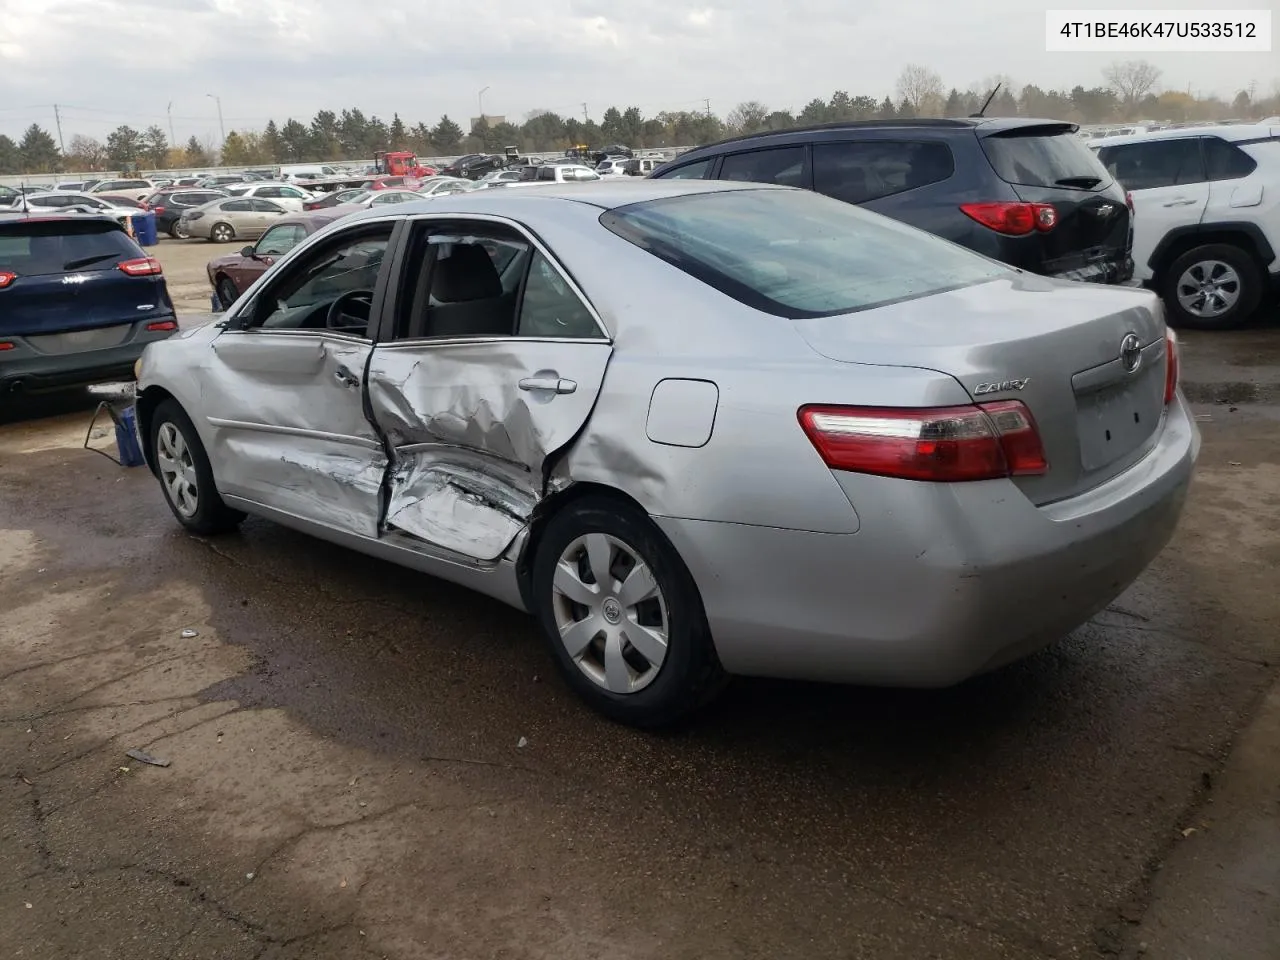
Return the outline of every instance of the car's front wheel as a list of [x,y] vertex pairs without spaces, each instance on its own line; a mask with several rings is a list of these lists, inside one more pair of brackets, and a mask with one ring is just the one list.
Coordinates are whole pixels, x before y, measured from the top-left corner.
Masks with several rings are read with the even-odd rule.
[[160,403],[154,412],[151,423],[152,450],[158,476],[167,501],[175,517],[188,530],[205,536],[234,530],[244,519],[245,515],[226,506],[216,488],[209,460],[194,426],[179,404],[170,398]]
[[1262,276],[1257,264],[1247,251],[1230,244],[1208,244],[1189,250],[1174,260],[1165,274],[1161,291],[1174,326],[1203,329],[1228,329],[1244,323],[1256,309],[1262,297]]
[[234,283],[229,277],[221,276],[218,281],[215,289],[219,301],[223,310],[229,310],[235,302],[239,295]]
[[691,576],[675,549],[643,513],[613,498],[589,496],[571,504],[549,521],[537,547],[532,580],[536,613],[562,673],[573,690],[597,711],[619,722],[646,728],[670,727],[710,700],[721,688],[726,677],[716,655],[701,599]]

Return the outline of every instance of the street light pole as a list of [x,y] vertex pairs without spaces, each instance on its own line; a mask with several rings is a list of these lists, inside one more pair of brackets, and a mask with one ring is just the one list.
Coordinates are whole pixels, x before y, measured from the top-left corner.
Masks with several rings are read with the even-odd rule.
[[483,108],[483,96],[490,88],[490,86],[486,86],[478,92],[479,119],[484,120],[485,116]]
[[171,146],[177,147],[175,134],[173,125],[172,110],[172,101],[168,102],[167,111],[170,139]]
[[217,105],[220,133],[221,140],[220,147],[225,145],[226,135],[221,102],[220,97],[212,94],[206,94],[207,97],[214,99]]

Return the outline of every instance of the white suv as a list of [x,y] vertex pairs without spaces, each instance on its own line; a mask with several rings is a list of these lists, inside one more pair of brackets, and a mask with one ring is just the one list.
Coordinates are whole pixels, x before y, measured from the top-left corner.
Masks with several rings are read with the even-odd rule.
[[1254,124],[1174,129],[1097,140],[1090,144],[1115,179],[1130,192],[1133,208],[1135,277],[1160,292],[1167,305],[1171,321],[1182,326],[1219,329],[1240,325],[1254,312],[1269,289],[1280,284],[1280,126]]

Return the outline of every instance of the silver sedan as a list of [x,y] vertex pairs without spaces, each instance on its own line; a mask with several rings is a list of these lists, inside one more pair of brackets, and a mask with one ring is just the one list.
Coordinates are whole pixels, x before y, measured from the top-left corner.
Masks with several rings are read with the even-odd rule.
[[353,214],[307,239],[258,279],[222,318],[150,346],[140,362],[138,412],[147,458],[179,523],[203,535],[230,530],[251,513],[469,587],[536,615],[569,686],[608,717],[645,727],[672,723],[711,697],[730,673],[905,686],[947,686],[1020,657],[1069,632],[1114,600],[1166,544],[1181,513],[1200,439],[1177,385],[1177,349],[1156,297],[1146,291],[1053,281],[998,264],[915,229],[807,191],[739,183],[621,179],[525,191],[489,190]]

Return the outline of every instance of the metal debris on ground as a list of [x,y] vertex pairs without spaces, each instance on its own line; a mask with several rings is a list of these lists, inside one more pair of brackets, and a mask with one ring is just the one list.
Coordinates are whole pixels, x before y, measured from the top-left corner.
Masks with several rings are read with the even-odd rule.
[[126,756],[130,758],[149,765],[161,767],[167,767],[171,764],[171,760],[157,758],[141,750],[136,749],[132,749],[126,752]]
[[1228,465],[1233,466],[1242,466],[1241,462],[1237,461],[1230,461],[1229,460]]
[[1192,835],[1198,831],[1195,827],[1189,827],[1181,830],[1181,834],[1183,838],[1188,838]]
[[523,748],[527,746],[529,741],[523,736],[518,739],[517,745],[518,748]]
[[1195,420],[1198,422],[1209,422],[1213,420],[1212,415],[1206,414],[1195,415]]
[[186,628],[181,631],[181,637],[185,639],[194,638],[198,636],[198,631],[191,628]]

